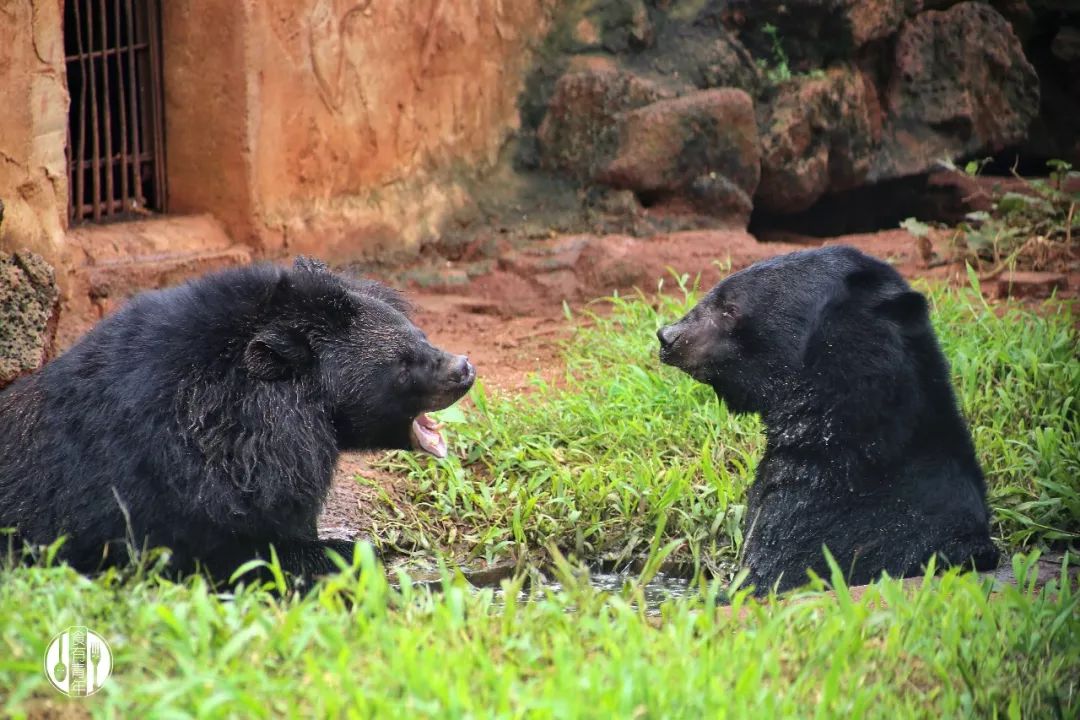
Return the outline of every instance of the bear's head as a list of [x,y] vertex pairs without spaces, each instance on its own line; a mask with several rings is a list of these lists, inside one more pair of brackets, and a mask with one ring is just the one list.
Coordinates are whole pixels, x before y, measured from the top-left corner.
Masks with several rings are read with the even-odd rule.
[[475,369],[465,356],[451,354],[432,345],[422,331],[411,322],[405,300],[392,289],[372,281],[350,279],[329,271],[321,262],[299,257],[291,270],[281,271],[255,329],[243,350],[242,365],[247,374],[258,383],[298,381],[327,403],[340,450],[417,448],[442,458],[447,451],[437,425],[426,413],[448,407],[468,392],[476,377]]
[[724,279],[678,322],[659,328],[660,360],[711,386],[732,411],[768,414],[777,403],[790,403],[796,393],[802,398],[818,394],[815,404],[833,409],[845,401],[847,388],[859,393],[881,392],[895,385],[915,393],[917,365],[910,357],[911,341],[934,343],[925,297],[911,289],[893,267],[849,247],[834,246],[793,253],[759,262]]

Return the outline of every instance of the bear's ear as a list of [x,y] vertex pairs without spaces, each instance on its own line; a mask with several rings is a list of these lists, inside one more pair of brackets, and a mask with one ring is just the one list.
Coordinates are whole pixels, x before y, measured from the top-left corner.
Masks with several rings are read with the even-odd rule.
[[295,294],[294,284],[288,272],[282,272],[268,289],[264,301],[264,307],[268,309],[285,307],[291,302]]
[[281,328],[265,328],[256,333],[245,348],[243,359],[244,366],[250,375],[261,380],[278,380],[297,375],[311,364],[313,355],[307,340],[298,332]]
[[929,318],[929,308],[927,300],[921,293],[911,290],[904,290],[884,300],[878,305],[878,309],[881,313],[895,321],[905,328],[913,328],[921,325]]
[[303,256],[298,256],[294,259],[293,268],[297,270],[305,271],[314,273],[323,272],[330,272],[325,262],[314,258]]
[[845,279],[848,290],[853,294],[869,298],[870,303],[882,315],[891,319],[904,327],[909,328],[921,325],[928,317],[928,305],[924,295],[910,289],[906,284],[885,276],[879,271],[873,268],[861,268],[847,275]]
[[410,304],[401,293],[377,281],[361,278],[352,281],[354,288],[361,294],[381,301],[392,307],[407,316],[411,315],[413,310]]
[[882,285],[882,279],[880,273],[872,268],[860,268],[847,274],[844,279],[848,290],[852,292],[871,291],[875,290]]

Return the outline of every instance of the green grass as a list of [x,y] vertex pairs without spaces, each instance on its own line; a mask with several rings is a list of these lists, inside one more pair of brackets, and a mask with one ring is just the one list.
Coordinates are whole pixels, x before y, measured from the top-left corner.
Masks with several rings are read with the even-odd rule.
[[986,474],[997,536],[1010,548],[1076,543],[1080,538],[1080,359],[1076,319],[1065,305],[1051,306],[1041,315],[1012,306],[1000,315],[969,291],[959,295],[951,292],[935,294],[935,319],[943,348],[950,361],[961,404],[972,430],[980,461]]
[[[609,312],[590,314],[566,346],[566,379],[555,388],[538,381],[534,391],[523,398],[476,390],[472,396],[477,408],[451,427],[453,457],[440,463],[411,453],[387,456],[386,467],[410,473],[409,493],[417,513],[401,518],[385,505],[378,525],[391,547],[428,556],[432,550],[464,559],[538,558],[551,543],[584,559],[630,559],[663,542],[685,540],[675,557],[720,574],[732,572],[740,547],[745,494],[764,446],[758,418],[733,416],[710,390],[656,360],[655,328],[681,315],[696,299],[692,292],[678,298],[662,297],[653,304],[640,298],[611,298]],[[1038,313],[1013,306],[987,306],[976,292],[930,288],[933,315],[988,481],[996,537],[1006,549],[1057,546],[1080,539],[1080,366],[1074,317],[1065,305],[1048,306]]]
[[[357,560],[363,570],[325,582],[311,595],[277,602],[263,591],[245,590],[229,601],[212,594],[200,579],[180,586],[152,579],[119,585],[108,578],[93,583],[61,568],[4,573],[0,587],[0,708],[16,718],[43,711],[46,703],[88,710],[98,717],[528,717],[532,718],[691,717],[1075,717],[1080,707],[1080,588],[1074,580],[1034,590],[1027,573],[1031,558],[1015,557],[1021,583],[991,597],[988,581],[951,572],[906,588],[896,580],[883,580],[854,600],[840,582],[836,596],[808,590],[786,604],[756,604],[737,593],[733,610],[715,607],[716,587],[697,597],[663,604],[661,618],[645,617],[632,594],[606,595],[571,582],[566,593],[497,607],[491,590],[471,592],[449,579],[442,594],[390,587],[369,554]],[[102,692],[90,699],[63,700],[49,687],[40,669],[45,645],[58,628],[79,622],[110,640],[116,671]]]
[[[1011,557],[1019,584],[993,590],[989,580],[950,572],[907,585],[886,578],[855,599],[834,575],[831,595],[820,580],[788,602],[755,602],[736,592],[730,609],[717,606],[739,548],[743,501],[763,444],[759,421],[730,415],[707,390],[655,361],[652,331],[693,299],[614,299],[611,309],[583,321],[567,348],[566,379],[520,397],[478,392],[474,409],[449,413],[455,458],[437,463],[405,454],[389,454],[383,463],[406,474],[410,511],[379,508],[380,537],[423,558],[517,558],[552,565],[566,591],[535,590],[534,602],[515,601],[522,580],[504,582],[502,600],[443,569],[442,592],[432,593],[398,572],[394,588],[363,545],[348,572],[321,582],[312,593],[276,599],[267,589],[244,588],[234,598],[213,594],[200,577],[175,585],[146,570],[125,579],[115,570],[91,581],[62,567],[0,569],[0,716],[33,717],[87,711],[98,717],[527,717],[534,718],[835,717],[1076,717],[1080,711],[1080,583],[1073,575],[1036,588],[1032,554]],[[974,293],[933,289],[934,316],[990,483],[996,535],[1008,549],[1075,546],[1080,525],[1077,334],[1067,308],[990,309]],[[649,556],[645,577],[670,552],[718,574],[711,582],[699,576],[691,596],[663,603],[658,617],[646,616],[641,588],[632,582],[614,595],[591,588],[553,546],[585,559]],[[50,687],[40,667],[47,642],[56,632],[74,623],[88,626],[111,642],[116,670],[105,689],[93,698],[67,701]]]

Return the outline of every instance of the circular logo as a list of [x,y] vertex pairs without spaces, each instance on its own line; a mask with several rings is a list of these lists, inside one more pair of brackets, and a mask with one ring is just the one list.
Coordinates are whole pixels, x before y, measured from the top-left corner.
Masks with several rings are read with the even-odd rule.
[[46,677],[57,690],[71,697],[89,696],[97,692],[110,676],[112,669],[112,654],[109,644],[98,634],[82,626],[71,626],[54,636],[46,649],[43,666]]

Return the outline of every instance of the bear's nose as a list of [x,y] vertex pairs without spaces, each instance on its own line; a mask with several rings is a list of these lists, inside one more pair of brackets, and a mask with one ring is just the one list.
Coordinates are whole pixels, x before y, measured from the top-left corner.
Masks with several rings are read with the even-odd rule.
[[462,383],[471,382],[475,375],[475,369],[466,356],[462,355],[458,355],[451,360],[448,372],[449,377],[452,382]]
[[657,336],[662,347],[663,348],[668,348],[679,338],[679,330],[674,325],[669,325],[660,328],[657,332]]

